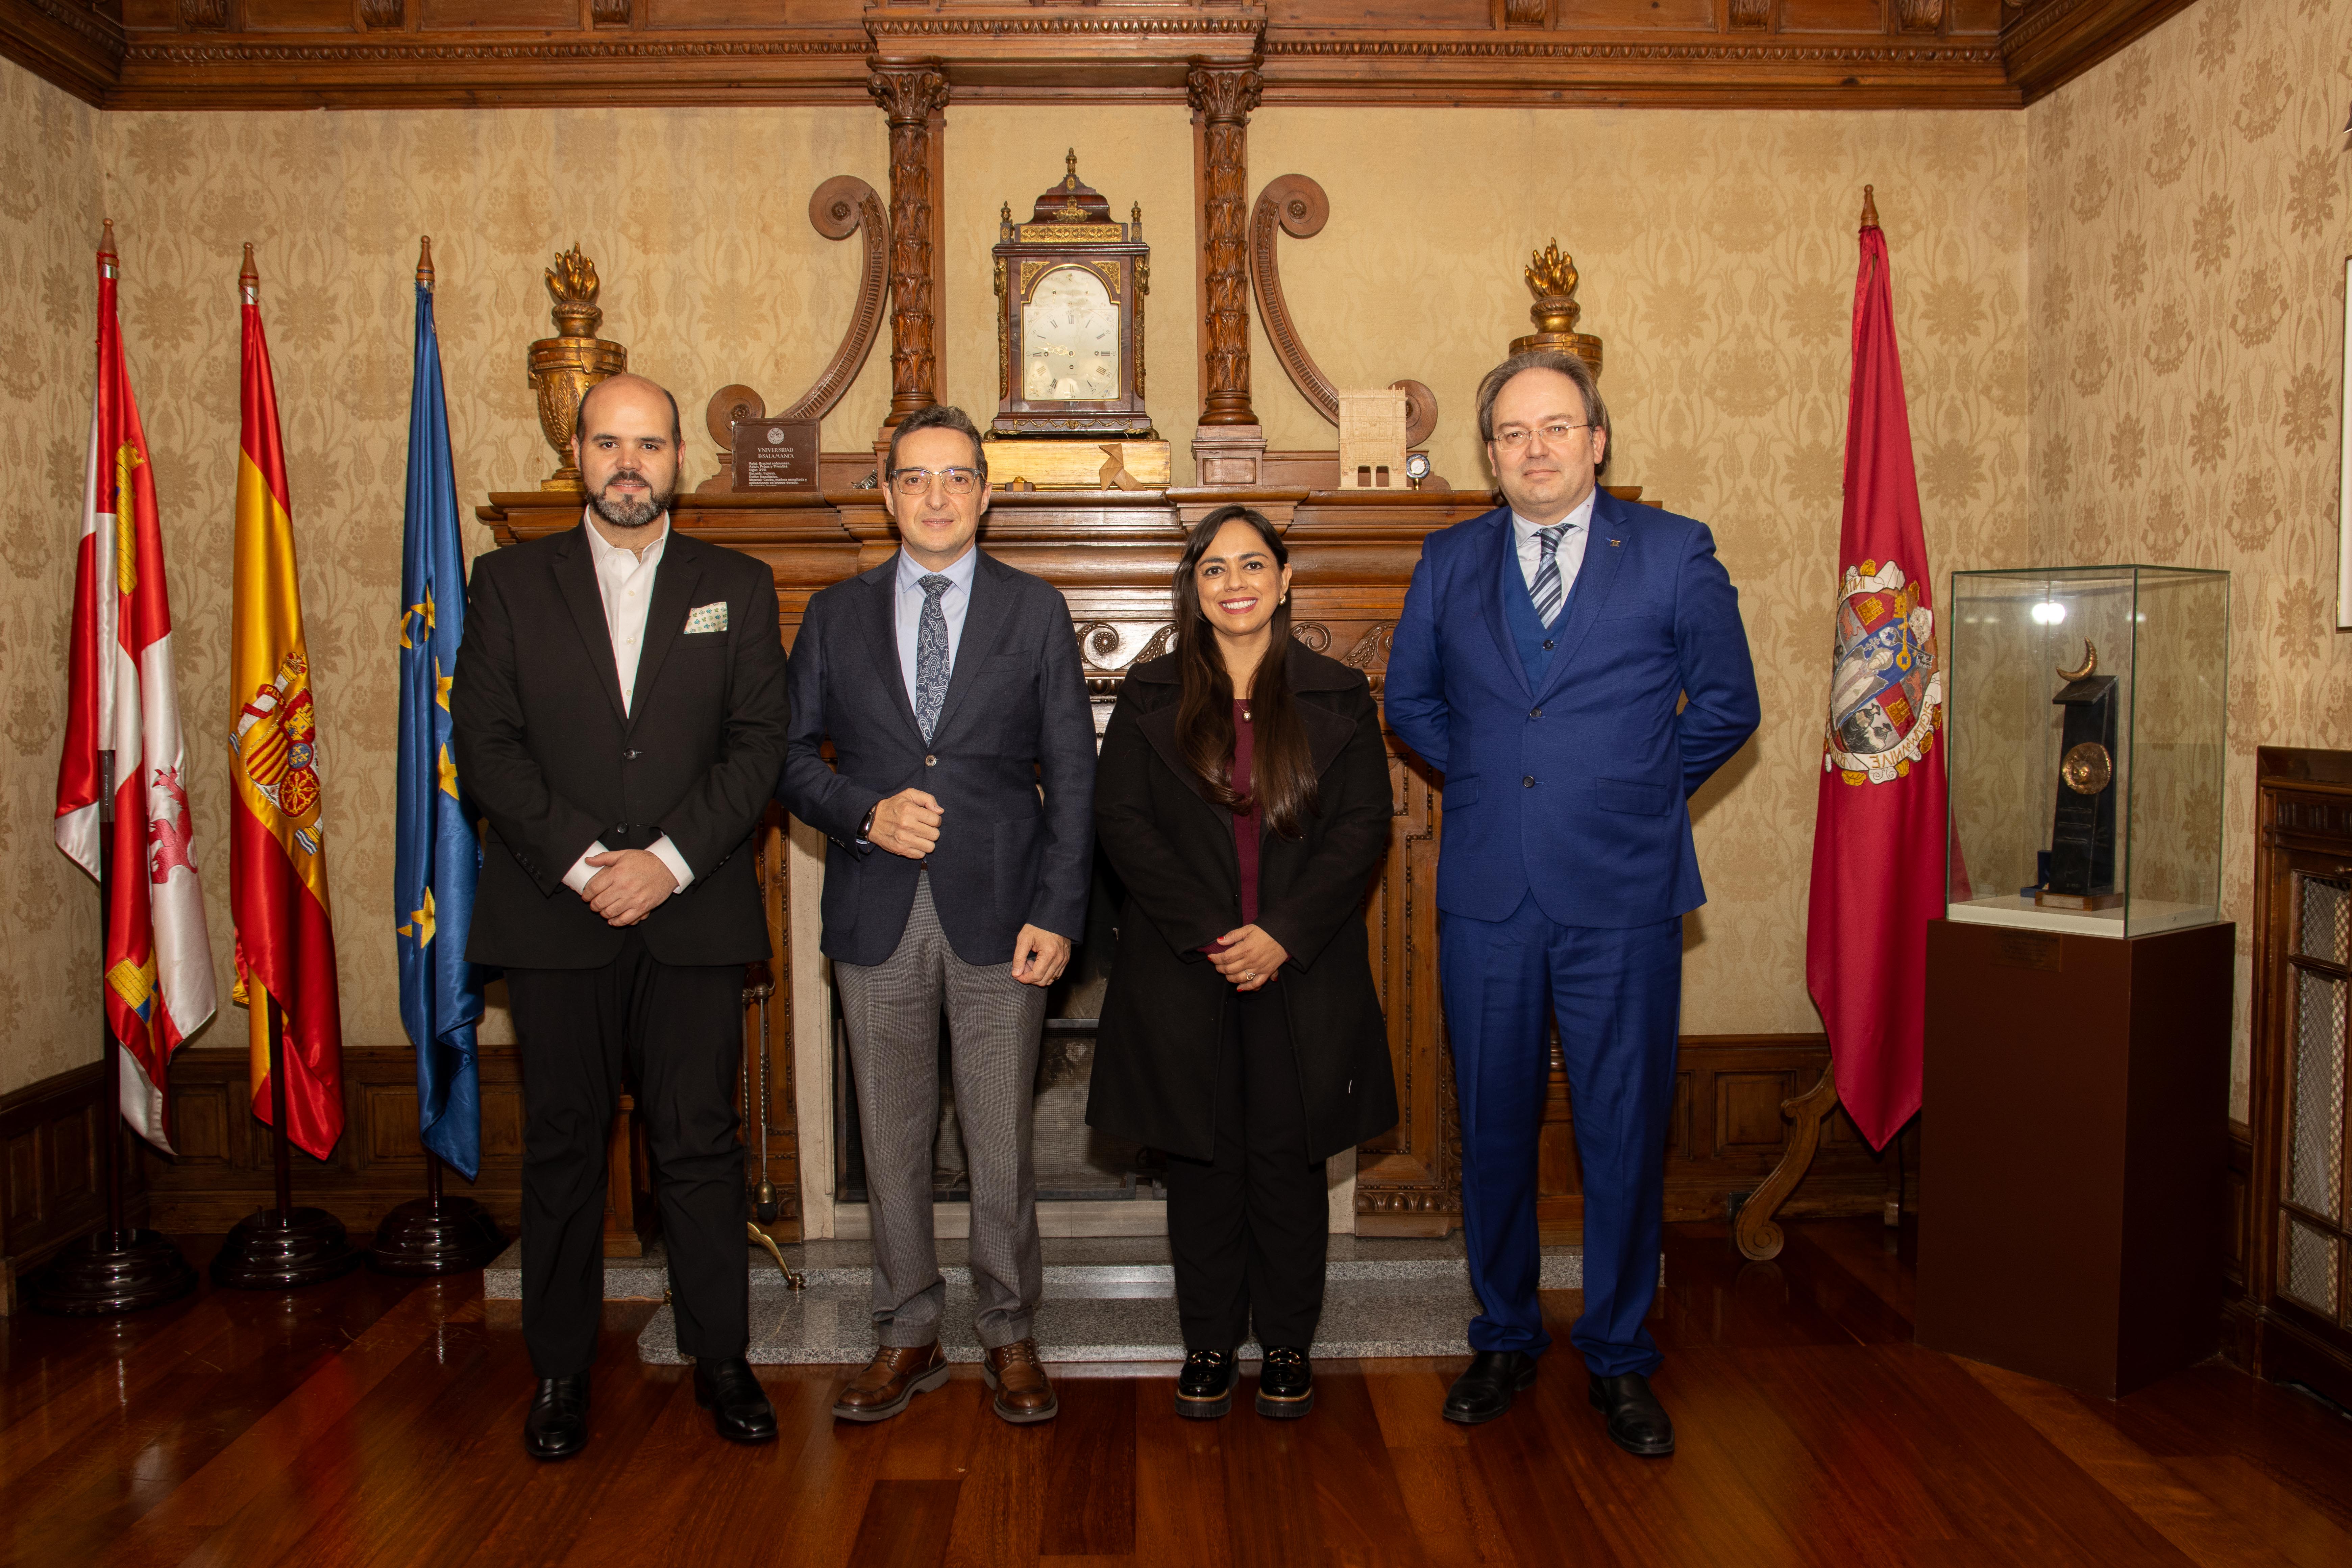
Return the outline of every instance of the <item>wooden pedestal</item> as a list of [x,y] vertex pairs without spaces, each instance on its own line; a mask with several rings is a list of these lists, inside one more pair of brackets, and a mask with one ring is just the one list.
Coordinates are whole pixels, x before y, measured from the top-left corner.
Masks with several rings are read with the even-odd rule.
[[1925,1146],[1917,1285],[1918,1343],[2114,1398],[2213,1353],[2221,1282],[2234,925],[2216,924],[2122,941],[1936,921],[1928,925],[1924,1097],[1936,1126]]

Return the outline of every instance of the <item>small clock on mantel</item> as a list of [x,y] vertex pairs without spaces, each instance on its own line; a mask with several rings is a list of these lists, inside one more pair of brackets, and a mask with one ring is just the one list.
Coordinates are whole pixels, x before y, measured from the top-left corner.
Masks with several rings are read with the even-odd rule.
[[1114,220],[1108,199],[1078,180],[1074,148],[1066,158],[1066,178],[1037,197],[1030,221],[1015,225],[1008,202],[1001,212],[1001,241],[993,247],[995,291],[1000,300],[1000,410],[991,426],[992,437],[1150,438],[1154,433],[1145,404],[1144,300],[1149,289],[1149,247],[1141,241],[1139,203],[1126,225]]

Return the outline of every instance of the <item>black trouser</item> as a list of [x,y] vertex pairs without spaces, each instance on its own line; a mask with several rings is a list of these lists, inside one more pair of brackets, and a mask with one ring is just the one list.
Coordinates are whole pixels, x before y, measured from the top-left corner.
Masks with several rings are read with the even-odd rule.
[[741,1149],[732,1100],[740,1060],[742,965],[671,966],[652,959],[636,931],[629,931],[615,960],[594,970],[506,970],[523,1073],[527,1117],[522,1179],[522,1326],[534,1367],[542,1379],[580,1373],[594,1360],[601,1307],[608,1138],[625,1069],[639,1085],[637,1101],[653,1157],[680,1352],[695,1358],[740,1356],[748,1344],[748,1264]]
[[1278,979],[1255,993],[1235,993],[1226,999],[1218,1058],[1213,1152],[1210,1160],[1168,1157],[1168,1225],[1181,1323],[1187,1350],[1231,1350],[1242,1343],[1253,1323],[1261,1347],[1308,1347],[1313,1341],[1323,1299],[1328,1225],[1324,1162],[1308,1158],[1305,1107],[1281,983]]

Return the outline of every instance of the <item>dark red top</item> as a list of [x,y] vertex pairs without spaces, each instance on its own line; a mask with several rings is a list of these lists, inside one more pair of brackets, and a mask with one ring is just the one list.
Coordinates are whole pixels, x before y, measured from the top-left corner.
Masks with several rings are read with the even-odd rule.
[[[1234,827],[1239,871],[1242,925],[1255,924],[1258,910],[1260,813],[1253,798],[1245,809],[1234,812]],[[1232,788],[1245,798],[1250,797],[1254,733],[1245,701],[1236,700],[1234,704],[1235,744],[1231,777]],[[1200,951],[1213,953],[1223,950],[1223,942],[1211,942]]]

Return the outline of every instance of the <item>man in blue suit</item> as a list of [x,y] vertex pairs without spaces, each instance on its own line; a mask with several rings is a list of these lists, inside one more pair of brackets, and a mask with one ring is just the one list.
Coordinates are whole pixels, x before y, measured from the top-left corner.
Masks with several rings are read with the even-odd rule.
[[1485,1422],[1505,1414],[1549,1344],[1538,1300],[1537,1149],[1548,1067],[1547,1015],[1556,1018],[1570,1087],[1584,1190],[1584,1311],[1571,1331],[1612,1440],[1638,1456],[1671,1454],[1674,1428],[1647,1383],[1661,1356],[1643,1323],[1659,1270],[1664,1142],[1674,1089],[1680,997],[1682,916],[1704,902],[1686,801],[1759,727],[1759,696],[1736,594],[1704,524],[1599,492],[1611,430],[1592,374],[1575,355],[1540,350],[1513,356],[1485,377],[1477,400],[1479,428],[1507,506],[1429,536],[1414,571],[1385,678],[1386,718],[1396,733],[1445,776],[1438,891],[1441,985],[1453,1048],[1463,1146],[1462,1200],[1471,1280],[1483,1310],[1468,1329],[1473,1363],[1450,1389],[1443,1414],[1459,1423]]

